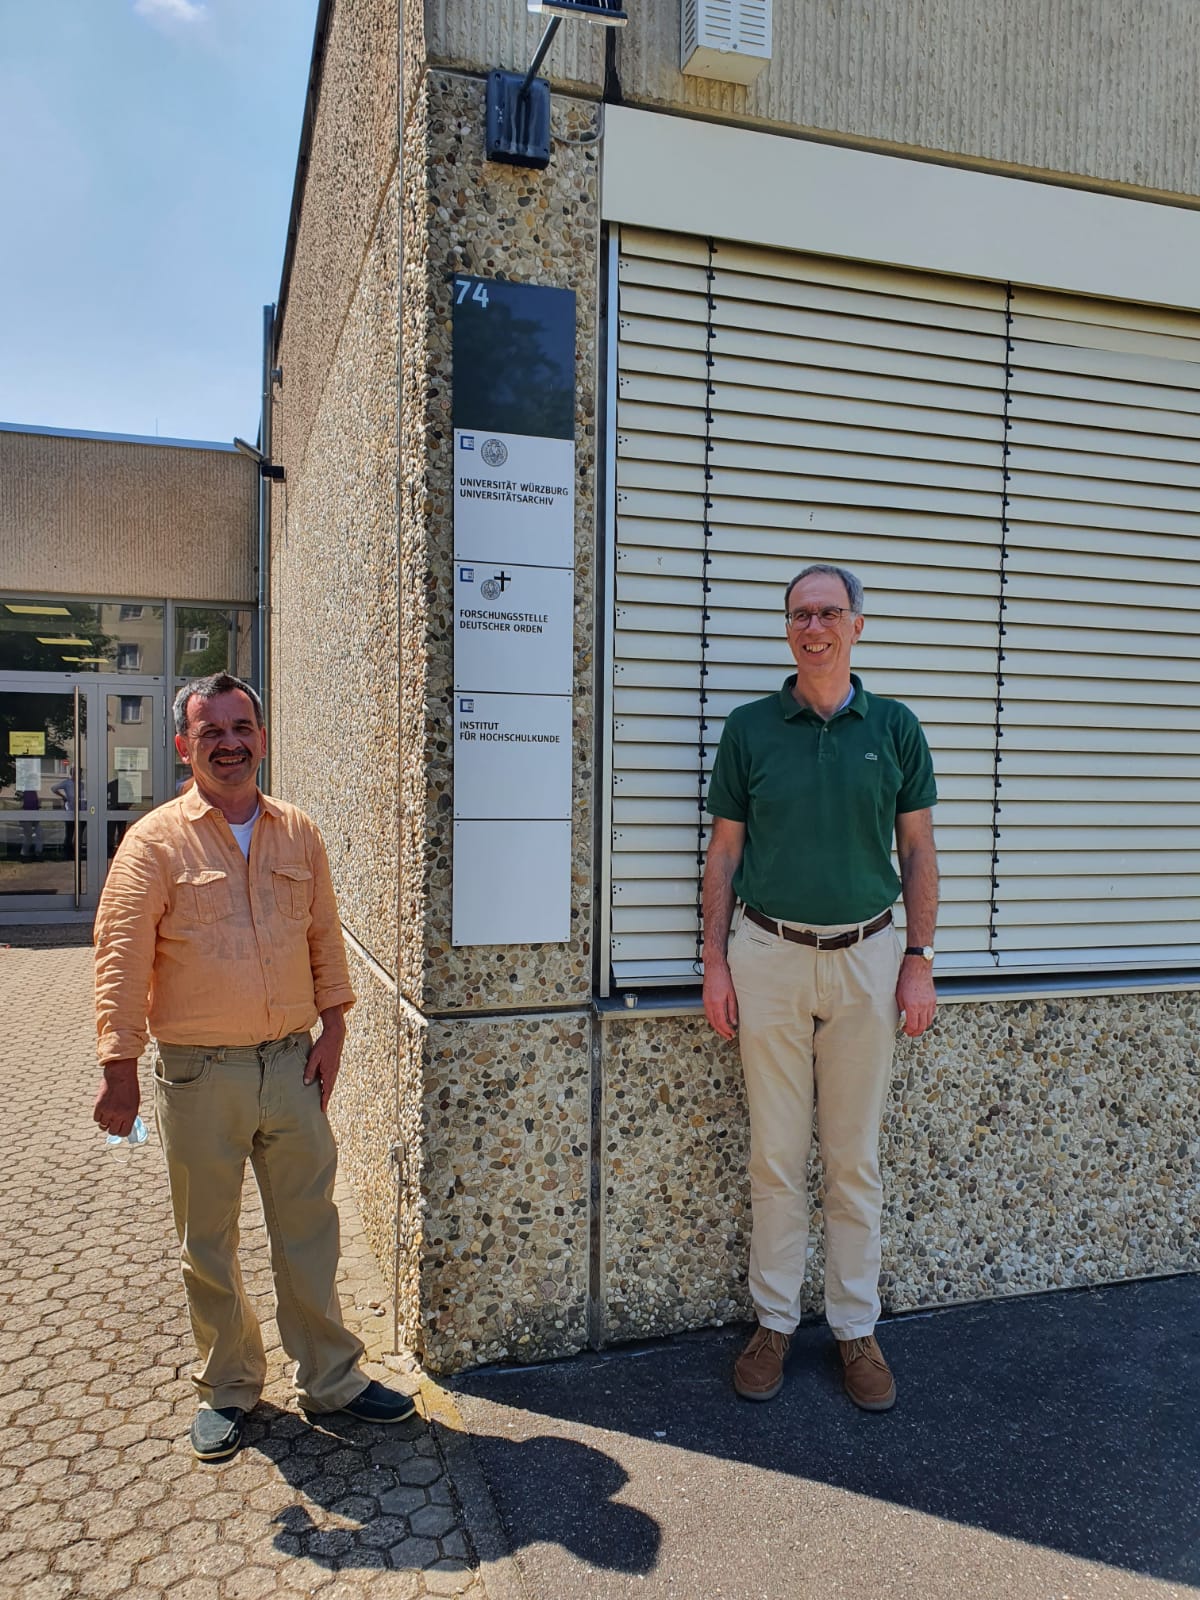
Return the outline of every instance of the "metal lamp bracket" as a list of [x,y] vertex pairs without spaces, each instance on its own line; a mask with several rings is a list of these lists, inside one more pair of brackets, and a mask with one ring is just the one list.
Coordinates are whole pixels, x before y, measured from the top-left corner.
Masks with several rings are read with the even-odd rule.
[[487,159],[523,167],[544,168],[550,164],[550,84],[536,76],[564,17],[573,17],[607,26],[623,26],[628,19],[620,0],[527,0],[529,10],[551,15],[525,76],[500,70],[490,71],[487,82],[485,152]]

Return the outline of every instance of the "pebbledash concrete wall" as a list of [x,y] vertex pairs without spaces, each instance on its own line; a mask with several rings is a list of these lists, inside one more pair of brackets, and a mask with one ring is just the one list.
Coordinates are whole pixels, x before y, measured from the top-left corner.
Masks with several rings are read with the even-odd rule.
[[[425,627],[422,660],[412,670],[423,679],[425,745],[422,882],[424,921],[419,1004],[431,1020],[422,1064],[425,1123],[420,1346],[430,1365],[449,1368],[509,1355],[530,1357],[582,1347],[586,1337],[589,1268],[591,927],[593,912],[593,671],[596,444],[596,347],[599,228],[598,166],[595,147],[561,142],[546,173],[487,167],[482,158],[484,84],[478,79],[430,71],[422,85],[421,113],[407,135],[426,159],[425,278],[405,310],[404,337],[424,352],[424,378],[411,404],[423,403]],[[451,278],[461,271],[575,289],[579,334],[577,349],[573,877],[569,942],[530,947],[454,948],[451,943],[452,804],[452,571]],[[572,142],[595,130],[596,106],[562,97],[554,106],[554,131]]]
[[[432,0],[393,0],[339,0],[333,5],[280,344],[274,451],[289,474],[272,516],[275,787],[316,815],[328,838],[360,996],[334,1117],[374,1247],[397,1286],[397,1331],[435,1370],[567,1354],[591,1342],[643,1337],[746,1315],[746,1121],[737,1058],[693,1015],[595,1012],[593,1007],[596,624],[601,232],[595,143],[605,58],[600,33],[565,27],[552,57],[554,152],[544,173],[483,162],[484,71],[527,62],[539,31],[518,0],[468,6]],[[926,1040],[900,1043],[886,1136],[885,1306],[897,1309],[1200,1267],[1200,1074],[1196,1054],[1200,1001],[1188,992],[946,1004]],[[574,289],[577,302],[574,882],[570,941],[560,945],[455,950],[451,944],[451,279],[457,271]],[[944,6],[941,67],[913,60],[923,27],[936,21],[926,0],[896,0],[861,37],[858,75],[891,90],[847,98],[847,39],[807,1],[785,11],[823,52],[790,87],[777,64],[753,91],[693,85],[672,67],[673,34],[660,20],[630,23],[617,60],[646,103],[742,121],[806,126],[829,105],[844,119],[838,135],[882,149],[938,147],[956,159],[1059,171],[1075,181],[1198,191],[1191,121],[1173,114],[1183,80],[1197,88],[1197,18],[1176,4],[1064,8],[1020,0],[1031,36],[976,4]],[[1080,86],[1102,82],[1118,107],[1148,92],[1147,125],[1090,127]],[[988,93],[948,104],[952,50],[971,60]],[[1002,83],[1022,76],[1023,93],[1003,105],[986,61],[1006,47]],[[1134,27],[1135,52],[1111,48],[1121,18]],[[1039,86],[1051,82],[1063,113],[1048,122]],[[819,1225],[807,1304],[820,1305]]]
[[[272,751],[274,788],[313,814],[327,839],[358,997],[333,1114],[372,1243],[396,1286],[397,1333],[437,1367],[463,1365],[509,1348],[535,1354],[583,1342],[588,1281],[591,849],[576,862],[570,944],[525,951],[453,950],[450,941],[452,583],[450,274],[463,269],[576,287],[581,328],[594,329],[598,215],[595,150],[579,150],[557,169],[555,191],[521,173],[485,209],[483,166],[474,130],[483,114],[483,84],[451,76],[432,80],[397,36],[395,6],[345,2],[332,6],[313,135],[276,356],[284,377],[274,394],[273,453],[288,474],[272,505]],[[580,340],[576,746],[577,838],[591,834],[592,487],[595,481],[594,350]],[[556,110],[556,127],[571,138],[593,129],[594,106]],[[496,1010],[549,1008],[556,1014],[495,1018]],[[477,251],[485,217],[495,247]]]
[[[332,6],[303,178],[303,206],[277,319],[277,361],[283,376],[273,395],[273,454],[287,472],[271,499],[271,683],[272,783],[276,792],[306,809],[323,829],[349,945],[351,976],[358,996],[332,1114],[344,1164],[354,1185],[371,1245],[398,1294],[398,1317],[406,1328],[415,1320],[412,1275],[397,1279],[397,1262],[415,1257],[420,1139],[418,1094],[406,1069],[411,1022],[401,985],[401,827],[397,796],[406,759],[398,714],[402,661],[398,542],[400,226],[398,19],[394,3]],[[404,940],[420,939],[419,923],[406,916]]]
[[[892,1311],[1200,1268],[1200,1147],[1194,1131],[1200,1109],[1199,1000],[1191,993],[943,1004],[933,1027],[921,1041],[900,1040],[882,1146],[885,1182],[881,1300]],[[746,1113],[735,1047],[717,1045],[702,1018],[646,1019],[630,1024],[619,1018],[604,1026],[604,1255],[602,1296],[606,1337],[626,1340],[750,1315],[744,1284],[748,1222]],[[814,1249],[805,1298],[806,1311],[820,1311],[823,1267],[819,1177],[815,1154],[811,1179]]]

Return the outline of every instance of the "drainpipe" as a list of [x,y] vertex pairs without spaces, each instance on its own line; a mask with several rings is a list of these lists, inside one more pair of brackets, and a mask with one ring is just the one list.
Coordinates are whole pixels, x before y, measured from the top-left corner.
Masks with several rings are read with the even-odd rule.
[[[271,478],[260,468],[259,484],[257,574],[257,651],[259,674],[259,690],[269,727],[270,705],[270,562]],[[262,392],[259,449],[266,463],[272,460],[272,394],[275,305],[269,304],[263,307]],[[271,757],[269,744],[262,771],[262,788],[270,792]]]

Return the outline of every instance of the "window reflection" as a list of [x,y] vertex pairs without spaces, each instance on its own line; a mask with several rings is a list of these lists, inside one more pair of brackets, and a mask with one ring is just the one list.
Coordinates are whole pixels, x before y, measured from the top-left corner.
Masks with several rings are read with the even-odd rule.
[[153,704],[151,696],[109,695],[107,700],[106,851],[110,861],[132,821],[153,807]]
[[[81,893],[86,885],[87,827],[81,816],[87,804],[87,781],[85,773],[76,774],[74,763],[76,747],[75,708],[72,695],[29,690],[0,690],[0,895],[73,895],[78,854]],[[81,761],[86,759],[86,703],[81,701],[78,746]]]
[[[0,671],[18,672],[123,673],[158,677],[165,674],[164,643],[165,605],[140,602],[45,601],[0,595]],[[173,676],[186,679],[226,671],[248,680],[252,677],[254,614],[251,608],[176,605],[171,655]]]
[[216,608],[176,605],[175,613],[174,671],[178,679],[207,676],[224,670],[248,681],[251,677],[252,663],[253,613],[249,608]]
[[0,596],[0,671],[94,673],[119,671],[157,676],[164,674],[164,605],[140,603],[62,601],[56,602]]

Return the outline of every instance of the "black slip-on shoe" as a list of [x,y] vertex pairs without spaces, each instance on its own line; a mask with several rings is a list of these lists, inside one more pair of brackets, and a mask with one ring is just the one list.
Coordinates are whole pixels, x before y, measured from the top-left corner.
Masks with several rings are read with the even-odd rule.
[[391,1424],[406,1421],[413,1417],[416,1409],[413,1400],[407,1395],[371,1380],[363,1391],[340,1408],[340,1412],[362,1422],[374,1424]]
[[203,1408],[198,1412],[190,1430],[190,1441],[196,1459],[206,1462],[217,1462],[233,1456],[241,1448],[246,1411],[237,1407],[218,1409]]

